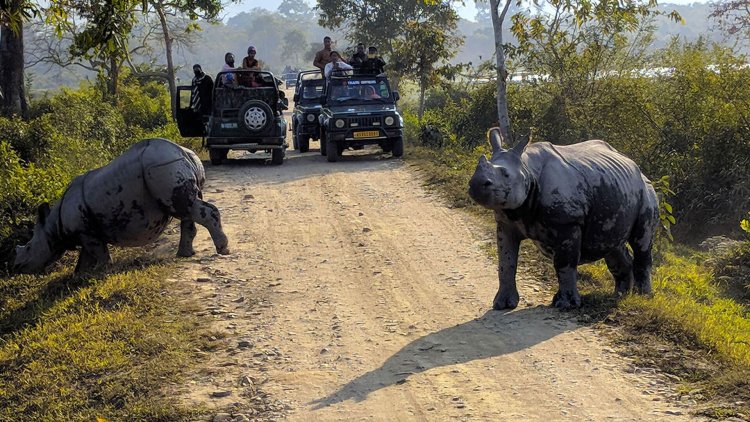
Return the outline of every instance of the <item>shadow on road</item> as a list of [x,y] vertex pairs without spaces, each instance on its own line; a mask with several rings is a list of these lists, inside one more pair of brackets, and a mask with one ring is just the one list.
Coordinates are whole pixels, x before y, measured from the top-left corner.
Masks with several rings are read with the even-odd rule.
[[358,401],[365,400],[369,394],[386,387],[404,382],[409,376],[439,367],[460,364],[482,359],[513,353],[533,346],[574,328],[575,324],[559,321],[558,311],[542,306],[511,312],[489,311],[479,318],[425,336],[410,343],[388,359],[381,367],[356,378],[328,396],[309,403],[316,410],[351,399]]

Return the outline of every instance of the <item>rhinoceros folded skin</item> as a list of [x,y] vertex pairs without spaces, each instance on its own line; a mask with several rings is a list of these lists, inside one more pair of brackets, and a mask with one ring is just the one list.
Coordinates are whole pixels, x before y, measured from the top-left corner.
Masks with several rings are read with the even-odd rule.
[[105,166],[76,177],[70,184],[61,198],[51,209],[47,203],[39,207],[37,221],[32,239],[27,245],[17,247],[14,267],[17,272],[32,273],[41,272],[48,265],[58,259],[66,249],[81,248],[76,271],[87,271],[110,261],[108,244],[123,246],[141,246],[154,241],[160,236],[173,216],[181,220],[181,235],[178,256],[190,256],[194,254],[192,243],[196,233],[195,222],[207,228],[219,253],[229,253],[227,238],[222,229],[219,211],[215,206],[202,200],[201,190],[205,182],[205,173],[202,164],[194,152],[164,139],[156,138],[139,142]]
[[[504,149],[499,129],[489,130],[493,153],[489,161],[483,155],[469,184],[469,195],[479,204],[494,211],[497,224],[500,287],[492,306],[497,309],[514,308],[520,301],[515,280],[520,240],[531,239],[543,253],[552,258],[560,287],[553,300],[553,305],[563,309],[581,306],[577,288],[577,267],[579,263],[591,262],[603,258],[615,279],[615,291],[623,295],[634,288],[641,293],[651,293],[652,242],[659,218],[657,197],[654,188],[635,163],[603,141],[593,140],[567,146],[556,146],[547,142],[528,144],[528,140],[509,150]],[[633,255],[627,250],[626,243],[632,247]]]

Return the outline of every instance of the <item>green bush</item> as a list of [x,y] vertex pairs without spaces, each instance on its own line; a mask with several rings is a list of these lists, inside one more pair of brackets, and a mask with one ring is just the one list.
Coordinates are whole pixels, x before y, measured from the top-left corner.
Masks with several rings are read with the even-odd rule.
[[171,122],[171,113],[169,96],[163,94],[164,87],[156,83],[152,82],[144,86],[137,85],[133,84],[124,86],[120,93],[118,105],[123,116],[124,122],[128,127],[136,127],[141,128],[146,131],[158,130]]

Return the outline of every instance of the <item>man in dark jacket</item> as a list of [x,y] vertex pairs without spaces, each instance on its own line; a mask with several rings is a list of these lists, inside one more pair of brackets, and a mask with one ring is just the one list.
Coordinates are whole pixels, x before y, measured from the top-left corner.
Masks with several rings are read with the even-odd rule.
[[360,74],[376,75],[384,72],[384,67],[386,64],[384,60],[378,54],[377,48],[371,45],[368,49],[368,55],[366,60],[365,60],[360,68]]
[[356,53],[351,56],[349,63],[354,69],[354,74],[359,74],[362,66],[364,62],[367,58],[367,54],[365,51],[365,47],[364,43],[360,43],[357,45],[357,49]]
[[204,117],[204,119],[211,114],[212,106],[212,94],[214,82],[211,77],[203,72],[201,67],[199,64],[195,64],[193,68],[195,76],[192,81],[191,98],[190,105],[194,112]]

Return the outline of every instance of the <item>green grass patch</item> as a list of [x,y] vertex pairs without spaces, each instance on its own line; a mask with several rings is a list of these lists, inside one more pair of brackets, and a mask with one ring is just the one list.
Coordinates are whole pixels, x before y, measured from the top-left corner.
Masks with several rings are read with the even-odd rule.
[[185,307],[169,294],[168,266],[162,264],[142,263],[136,258],[122,257],[120,265],[101,278],[79,279],[64,268],[45,276],[20,276],[0,279],[0,420],[95,420],[100,417],[110,420],[148,420],[153,421],[182,420],[198,414],[200,410],[182,407],[171,398],[164,395],[164,388],[168,382],[177,382],[184,371],[200,359],[193,350],[201,344],[203,330]]
[[445,199],[449,201],[449,205],[454,208],[467,208],[473,212],[491,216],[491,212],[473,203],[468,195],[468,183],[475,169],[479,155],[488,152],[480,148],[474,153],[467,152],[456,146],[450,146],[443,150],[436,150],[424,147],[410,146],[406,157],[407,161],[417,166],[424,176],[426,185],[429,189],[439,192]]
[[[582,321],[599,323],[600,328],[611,327],[614,342],[620,345],[624,353],[632,356],[639,365],[658,368],[679,380],[684,395],[703,404],[702,414],[713,417],[737,416],[743,418],[750,416],[750,315],[746,306],[747,297],[731,293],[736,292],[747,295],[749,246],[740,247],[734,255],[715,260],[706,266],[704,258],[698,259],[693,251],[677,245],[669,250],[661,251],[656,258],[657,264],[652,272],[654,291],[653,297],[630,295],[620,301],[614,293],[614,281],[603,261],[579,267],[579,285],[584,305],[577,313]],[[467,193],[467,186],[480,151],[470,152],[449,146],[441,151],[420,147],[411,147],[406,159],[423,173],[428,188],[441,194],[451,205],[484,215],[488,224],[492,223],[491,213],[471,203]],[[548,261],[538,253],[534,256],[544,276],[554,280],[554,272],[550,273]],[[496,252],[487,244],[488,254],[496,256]]]

